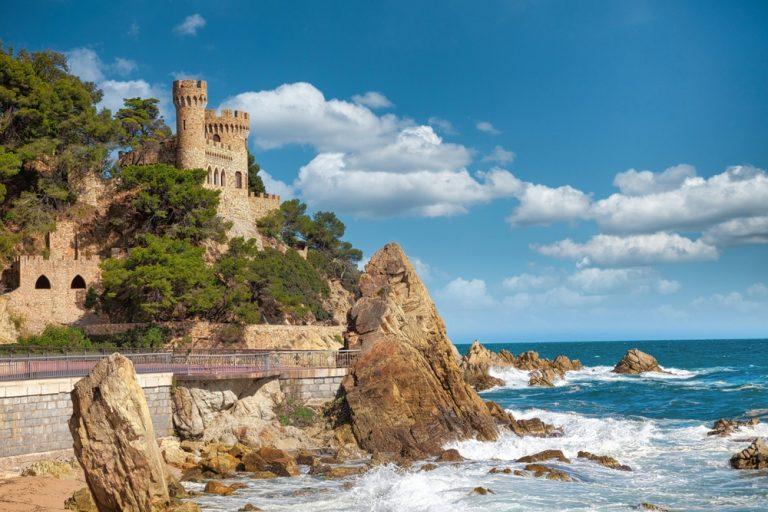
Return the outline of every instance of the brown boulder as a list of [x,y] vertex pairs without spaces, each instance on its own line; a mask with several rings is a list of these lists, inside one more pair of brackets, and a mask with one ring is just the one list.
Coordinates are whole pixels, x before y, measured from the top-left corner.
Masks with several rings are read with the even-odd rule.
[[224,496],[233,494],[236,491],[243,487],[236,485],[227,485],[223,483],[214,480],[206,483],[204,490],[204,492],[209,494],[224,495]]
[[479,486],[474,488],[472,492],[474,494],[481,495],[496,494],[491,489]]
[[731,467],[735,469],[764,469],[768,468],[768,446],[763,438],[757,438],[753,443],[743,450],[731,457],[730,462]]
[[87,483],[98,509],[103,512],[119,511],[128,512],[141,512],[164,508],[170,501],[164,474],[164,464],[155,436],[144,392],[137,382],[132,362],[120,354],[113,354],[97,363],[88,376],[77,382],[71,394],[73,413],[69,421],[69,428],[73,437],[75,454],[84,470]]
[[535,454],[524,456],[516,460],[516,462],[526,463],[539,462],[547,460],[556,459],[562,462],[569,463],[571,462],[564,454],[561,450],[545,450]]
[[527,464],[524,469],[532,473],[534,477],[560,481],[572,481],[571,476],[567,473],[548,466],[537,464]]
[[99,512],[89,490],[85,487],[74,492],[72,496],[67,499],[64,504],[64,508],[76,512]]
[[215,451],[215,452],[210,453],[201,461],[200,465],[203,470],[207,470],[224,477],[233,475],[237,469],[239,462],[237,459],[228,453]]
[[475,340],[468,351],[462,358],[460,366],[463,372],[465,380],[478,391],[486,390],[498,386],[502,386],[506,383],[498,378],[489,375],[488,371],[493,366],[509,366],[502,359]]
[[447,336],[445,327],[426,289],[398,244],[389,244],[372,256],[360,281],[361,298],[351,310],[349,328],[346,338],[349,348],[359,347],[363,351],[342,384],[353,432],[360,446],[370,452],[395,452],[417,456],[440,453],[444,444],[452,440],[478,437],[482,440],[495,440],[497,435],[493,419],[475,391],[465,382],[455,356],[454,347]]
[[525,436],[542,437],[558,437],[563,434],[562,430],[554,425],[548,424],[537,418],[516,420],[511,414],[502,409],[500,405],[492,401],[486,401],[485,403],[490,413],[499,425],[509,428],[517,435],[521,437]]
[[282,450],[270,447],[262,447],[255,452],[250,453],[243,455],[242,464],[244,470],[255,473],[260,472],[267,472],[272,473],[278,476],[298,476],[300,472],[295,458],[289,455]]
[[640,374],[646,372],[656,372],[665,373],[659,365],[656,359],[652,356],[637,349],[630,349],[619,362],[612,371],[615,373],[626,374]]
[[707,435],[712,436],[716,435],[724,437],[730,435],[742,427],[754,426],[759,424],[759,418],[753,418],[743,421],[723,418],[716,421],[713,425],[713,430],[709,431]]
[[351,476],[358,475],[366,471],[366,466],[340,466],[324,464],[316,464],[310,468],[309,474],[315,476],[321,476],[327,478],[345,478]]
[[563,373],[558,372],[552,368],[542,368],[542,369],[530,371],[529,386],[550,387],[554,387],[556,381],[563,377]]
[[579,451],[577,455],[578,458],[583,458],[592,461],[609,468],[624,471],[631,471],[630,467],[622,464],[612,457],[603,455],[603,456],[594,454],[586,451]]
[[494,467],[490,469],[488,473],[491,474],[510,474],[512,473],[512,469],[507,467],[503,468],[500,468]]
[[443,451],[440,455],[437,460],[441,462],[459,462],[465,460],[456,449],[450,449]]

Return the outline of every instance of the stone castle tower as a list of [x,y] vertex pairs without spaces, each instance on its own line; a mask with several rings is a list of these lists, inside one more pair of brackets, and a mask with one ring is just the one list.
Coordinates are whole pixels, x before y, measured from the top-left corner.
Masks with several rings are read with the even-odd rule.
[[247,144],[250,128],[249,113],[224,109],[219,115],[215,110],[206,109],[208,100],[207,83],[201,80],[178,80],[173,83],[173,98],[176,110],[176,166],[183,169],[203,168],[207,170],[206,187],[220,190],[219,216],[233,223],[228,236],[242,236],[246,238],[258,238],[255,221],[280,206],[280,196],[266,194],[252,194],[248,188],[248,161]]

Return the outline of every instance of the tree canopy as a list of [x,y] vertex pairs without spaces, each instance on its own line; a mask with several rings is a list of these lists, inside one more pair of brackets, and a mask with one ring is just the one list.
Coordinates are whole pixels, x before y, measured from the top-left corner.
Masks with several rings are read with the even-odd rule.
[[158,144],[172,135],[170,129],[160,115],[158,106],[159,100],[155,98],[140,98],[125,98],[123,107],[118,110],[115,117],[120,124],[122,129],[120,140],[121,145],[133,148]]

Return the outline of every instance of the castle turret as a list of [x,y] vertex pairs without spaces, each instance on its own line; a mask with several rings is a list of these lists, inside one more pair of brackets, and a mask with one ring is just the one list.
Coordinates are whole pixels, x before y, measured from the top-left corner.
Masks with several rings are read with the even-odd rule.
[[173,97],[176,108],[177,130],[177,166],[184,169],[205,168],[206,161],[205,110],[207,103],[207,82],[200,80],[178,80],[173,82]]

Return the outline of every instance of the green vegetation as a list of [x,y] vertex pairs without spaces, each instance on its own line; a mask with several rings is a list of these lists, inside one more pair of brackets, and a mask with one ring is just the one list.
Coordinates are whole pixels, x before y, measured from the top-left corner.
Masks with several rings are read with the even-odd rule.
[[226,225],[217,215],[218,191],[207,189],[202,186],[207,172],[201,169],[182,170],[170,165],[157,164],[123,168],[117,175],[120,190],[127,193],[125,199],[115,202],[112,206],[108,216],[110,225],[114,231],[122,236],[127,246],[132,246],[142,237],[149,234],[160,237],[168,237],[196,244],[208,239],[224,242]]
[[305,427],[309,426],[315,421],[316,413],[314,410],[306,406],[297,398],[289,394],[284,400],[275,406],[274,411],[277,416],[280,423],[285,426]]
[[158,104],[159,100],[152,98],[147,99],[137,98],[126,98],[124,102],[124,107],[118,110],[115,116],[123,129],[120,138],[120,142],[122,146],[134,148],[150,146],[155,146],[172,135],[170,129],[159,114]]
[[19,340],[17,345],[7,347],[11,349],[40,348],[47,350],[110,350],[120,348],[142,349],[159,348],[165,345],[170,340],[170,333],[167,329],[154,325],[137,327],[124,333],[112,335],[86,336],[82,330],[76,327],[49,325],[40,335],[27,337]]
[[43,347],[53,349],[93,349],[93,343],[80,329],[73,327],[49,325],[45,329],[40,335],[27,337],[19,340],[19,346],[28,346]]
[[266,191],[263,181],[259,173],[261,169],[260,166],[253,155],[248,150],[248,189],[253,193],[265,193]]

